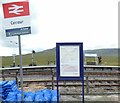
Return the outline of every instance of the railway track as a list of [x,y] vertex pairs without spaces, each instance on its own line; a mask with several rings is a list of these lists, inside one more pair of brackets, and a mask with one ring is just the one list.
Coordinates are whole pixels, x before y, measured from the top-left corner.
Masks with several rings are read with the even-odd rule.
[[[92,87],[93,88],[104,88],[108,91],[112,88],[114,92],[114,88],[116,88],[115,92],[113,93],[118,93],[117,89],[120,87],[120,80],[118,78],[120,75],[120,67],[114,66],[85,66],[84,69],[85,69],[84,76],[85,77],[84,81],[84,85],[86,89],[86,93],[88,94]],[[29,67],[23,68],[23,80],[24,86],[27,86],[31,84],[36,84],[36,86],[44,86],[52,89],[56,87],[56,67],[54,66],[38,66],[36,67],[32,66],[34,67]],[[4,79],[2,80],[7,80],[7,78],[15,78],[17,81],[18,85],[20,85],[20,77],[19,68],[3,68],[2,70],[1,68],[1,73],[0,78]],[[78,88],[82,86],[81,82],[79,81],[59,81],[59,87],[68,87],[72,88],[73,87]],[[47,77],[49,78],[46,78]]]
[[[85,94],[88,95],[93,95],[98,94],[96,95],[112,94],[120,94],[119,90],[118,89],[120,86],[120,80],[108,80],[103,79],[99,80],[90,80],[86,81],[86,79],[84,85],[85,90]],[[61,88],[60,91],[61,91],[60,94],[63,95],[79,95],[81,94],[81,90],[82,84],[80,81],[59,81],[59,88]],[[56,80],[52,81],[53,80],[24,80],[24,87],[30,87],[28,86],[32,87],[29,85],[34,85],[34,87],[39,88],[37,87],[42,87],[49,88],[53,89],[57,87]],[[20,80],[18,83],[19,87],[20,85]]]
[[[85,80],[84,86],[88,85],[87,84],[86,82],[90,83],[89,87],[90,86],[94,86],[99,87],[97,86],[107,87],[108,86],[113,87],[114,86],[119,87],[120,85],[120,80],[91,80],[87,81]],[[52,82],[55,83],[53,85],[56,86],[56,80],[52,81],[52,80],[24,80],[23,82],[26,84],[37,83],[38,85],[38,83],[43,86],[52,86]],[[64,81],[59,81],[59,86],[70,86],[68,87],[74,86],[74,87],[78,86],[82,86],[82,85],[80,81],[66,81],[68,82]],[[18,81],[19,83],[20,85],[20,81]],[[44,84],[41,84],[42,83]]]
[[[110,80],[106,79],[108,80],[104,79],[100,79],[102,80],[89,80],[90,83],[97,82],[102,83],[103,82],[112,83],[110,82],[116,83],[120,83],[120,80],[115,79],[117,80]],[[24,82],[37,82],[41,83],[44,82],[48,82],[48,83],[52,82],[56,83],[56,80],[52,81],[53,80],[40,80],[34,79],[36,80],[24,80]],[[76,82],[80,82],[78,81],[68,81],[70,82],[74,82],[72,83]],[[63,80],[59,81],[61,82],[68,83],[65,81],[61,81]],[[85,82],[87,81],[85,80],[84,80]]]
[[[97,76],[101,75],[108,76],[108,75],[115,76],[113,75],[118,76],[120,75],[120,71],[85,71],[84,73],[85,77],[87,75],[97,75]],[[26,71],[28,72],[23,72],[23,75],[52,75],[52,72],[55,76],[56,74],[56,72],[48,71],[41,71],[43,72],[39,71],[35,72],[37,71]],[[14,77],[20,75],[20,73],[18,72],[13,73],[15,72],[11,73],[13,72],[5,72],[1,74],[0,77],[4,77],[13,76]]]

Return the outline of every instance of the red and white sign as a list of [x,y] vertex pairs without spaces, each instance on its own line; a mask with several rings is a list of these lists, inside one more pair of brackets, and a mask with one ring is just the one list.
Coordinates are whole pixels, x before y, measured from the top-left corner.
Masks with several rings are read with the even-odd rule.
[[21,2],[14,2],[2,4],[3,5],[4,17],[5,18],[10,18],[14,17],[25,16],[30,15],[29,9],[29,5],[28,1],[23,1]]
[[12,36],[22,35],[25,34],[31,34],[31,31],[30,18],[29,4],[28,0],[23,0],[15,2],[10,2],[8,1],[7,3],[3,3],[2,6],[3,6],[4,22],[4,27],[6,34],[7,37]]

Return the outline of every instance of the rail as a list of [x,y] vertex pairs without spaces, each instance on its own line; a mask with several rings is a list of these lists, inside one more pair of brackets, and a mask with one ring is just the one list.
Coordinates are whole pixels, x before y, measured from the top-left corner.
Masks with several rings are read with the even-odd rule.
[[[86,94],[91,94],[90,91],[91,88],[96,87],[109,87],[113,88],[111,87],[117,87],[117,89],[120,85],[120,80],[119,82],[118,77],[120,74],[120,66],[111,66],[95,65],[84,65],[84,70],[85,70],[84,74],[85,78],[85,86]],[[30,80],[24,79],[24,83],[33,83],[31,82],[40,83],[45,83],[45,86],[50,87],[52,87],[53,90],[56,85],[56,78],[55,80],[56,74],[56,65],[45,65],[43,66],[35,66],[23,67],[23,72],[24,76],[33,75],[31,76],[36,75],[50,75],[52,76],[48,79],[42,80],[34,79]],[[19,79],[20,72],[19,74],[20,67],[13,67],[11,68],[0,68],[1,73],[0,78],[1,76],[2,80],[6,80],[6,78],[11,77],[15,78],[18,84],[19,84],[20,80]],[[68,86],[70,87],[75,86],[73,87],[81,86],[81,85],[77,80],[77,84],[70,84],[64,81],[59,81],[64,84],[60,84],[61,88],[63,86]],[[107,94],[112,94],[110,93],[104,93]],[[115,92],[113,93],[117,93],[119,92]],[[107,80],[106,78],[107,76]],[[72,82],[71,80],[70,82]],[[94,94],[93,92],[92,94]],[[100,94],[99,92],[98,94]],[[104,94],[103,92],[102,94]],[[113,79],[110,79],[111,78]]]
[[[84,69],[90,68],[97,69],[104,69],[102,70],[107,69],[113,70],[111,69],[120,70],[120,66],[115,66],[101,65],[84,65]],[[41,66],[29,66],[23,67],[22,66],[23,70],[36,69],[43,69],[52,68],[56,68],[56,65],[45,65]],[[5,70],[18,70],[21,68],[19,67],[11,67],[9,68],[0,68],[0,71]]]

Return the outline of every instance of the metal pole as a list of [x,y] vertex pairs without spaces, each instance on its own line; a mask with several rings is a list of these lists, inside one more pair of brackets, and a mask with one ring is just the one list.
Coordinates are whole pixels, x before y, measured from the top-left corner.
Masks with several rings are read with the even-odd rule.
[[51,68],[52,80],[52,90],[54,90],[54,70],[55,69]]
[[59,83],[58,77],[58,73],[57,75],[57,103],[59,103],[59,84],[58,81]]
[[33,55],[33,51],[32,53],[32,67],[34,64],[34,60],[33,57],[34,59]]
[[16,66],[15,55],[14,53],[13,55],[13,66],[15,67]]
[[81,68],[79,69],[82,69],[82,75],[81,73],[82,77],[82,103],[84,103],[84,67],[83,66],[84,62],[83,59],[84,61],[83,56],[83,44],[81,44],[81,55],[82,53],[80,61],[81,60],[82,61],[81,64]]
[[13,65],[11,66],[15,67],[16,65],[15,56],[16,56],[14,48],[14,44],[12,43],[18,44],[18,43],[11,41],[9,42],[13,45],[10,46],[13,46],[13,55],[12,53],[13,59]]
[[20,62],[20,81],[21,85],[22,97],[22,103],[24,101],[24,97],[23,84],[23,73],[22,64],[22,60],[21,47],[21,39],[19,34],[18,37],[19,46],[19,50]]
[[88,81],[89,83],[88,79],[88,75],[86,75],[86,94],[90,93],[89,92],[89,84]]

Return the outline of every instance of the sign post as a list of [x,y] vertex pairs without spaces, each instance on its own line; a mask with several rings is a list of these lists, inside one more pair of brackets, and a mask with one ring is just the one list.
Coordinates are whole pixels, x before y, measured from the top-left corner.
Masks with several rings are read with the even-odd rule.
[[23,83],[23,74],[22,63],[22,59],[21,46],[21,39],[19,34],[18,36],[18,40],[19,46],[19,50],[20,62],[20,81],[21,85],[22,97],[22,101],[24,101],[24,96]]
[[82,81],[82,103],[84,103],[84,75],[83,60],[83,43],[56,43],[56,54],[57,66],[56,70],[57,68],[57,99],[58,103],[59,103],[59,95],[58,97],[59,93],[59,80],[69,81],[70,80],[78,80]]
[[4,18],[4,28],[6,33],[6,37],[14,36],[18,36],[19,51],[20,61],[20,82],[21,84],[22,98],[21,97],[23,103],[24,100],[24,96],[23,85],[23,76],[22,61],[21,45],[21,40],[20,35],[31,34],[30,18],[29,5],[29,4],[28,0],[21,0],[23,1],[14,2],[10,2],[4,3],[2,4],[3,8]]

